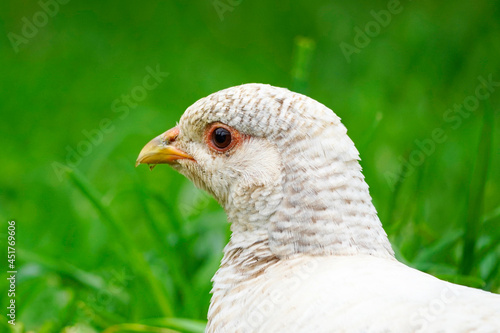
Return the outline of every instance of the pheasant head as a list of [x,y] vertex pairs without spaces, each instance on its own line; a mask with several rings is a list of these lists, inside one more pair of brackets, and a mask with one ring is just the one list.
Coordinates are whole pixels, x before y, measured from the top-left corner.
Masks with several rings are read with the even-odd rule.
[[373,205],[359,163],[359,154],[339,118],[329,108],[306,96],[285,89],[262,84],[245,84],[220,91],[199,100],[187,109],[176,126],[155,138],[144,147],[137,160],[137,164],[168,164],[191,180],[195,185],[211,194],[223,207],[232,225],[233,239],[248,244],[264,242],[276,258],[285,258],[302,253],[312,255],[343,255],[366,254],[382,257],[393,257],[393,252]]

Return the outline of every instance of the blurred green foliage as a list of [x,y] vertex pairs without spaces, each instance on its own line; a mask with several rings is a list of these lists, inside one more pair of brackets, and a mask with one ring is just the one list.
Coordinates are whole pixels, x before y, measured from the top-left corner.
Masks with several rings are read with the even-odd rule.
[[[217,268],[229,233],[224,214],[214,201],[167,167],[159,166],[152,173],[145,167],[134,169],[135,158],[146,141],[175,125],[183,111],[196,100],[222,88],[250,82],[261,82],[295,89],[329,106],[340,116],[361,153],[364,172],[376,206],[400,260],[442,278],[498,292],[500,288],[500,148],[499,124],[500,86],[495,82],[487,99],[473,101],[482,78],[500,82],[500,3],[496,1],[457,2],[448,0],[436,2],[401,1],[394,12],[389,11],[398,1],[208,1],[67,1],[63,3],[28,1],[4,0],[0,5],[1,122],[0,129],[3,157],[0,166],[0,200],[2,259],[6,257],[7,220],[16,220],[17,232],[16,332],[143,332],[202,331],[209,301],[210,279]],[[1,278],[0,302],[3,310],[8,303],[6,278]],[[453,112],[454,104],[471,103],[465,111]],[[1,328],[9,327],[5,309],[0,314]]]

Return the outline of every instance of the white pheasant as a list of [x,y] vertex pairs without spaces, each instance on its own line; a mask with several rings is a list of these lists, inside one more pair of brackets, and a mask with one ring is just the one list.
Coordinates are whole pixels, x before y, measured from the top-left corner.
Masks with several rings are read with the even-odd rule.
[[207,332],[452,332],[500,332],[500,295],[448,283],[404,265],[395,259],[393,251],[375,210],[359,164],[359,154],[339,118],[328,108],[316,101],[286,89],[260,84],[246,84],[220,91],[198,101],[186,110],[177,126],[154,139],[140,151],[137,163],[153,164],[167,163],[217,199],[226,211],[232,232],[231,240],[225,248],[221,265],[213,279],[213,294],[208,314]]

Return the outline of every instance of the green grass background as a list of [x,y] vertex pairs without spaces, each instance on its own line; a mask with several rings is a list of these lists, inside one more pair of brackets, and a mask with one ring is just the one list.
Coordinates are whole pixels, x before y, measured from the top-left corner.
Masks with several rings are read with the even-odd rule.
[[[7,299],[6,260],[7,220],[16,220],[17,257],[16,332],[202,332],[209,302],[210,279],[218,266],[229,233],[224,214],[215,202],[165,165],[150,172],[147,167],[134,168],[135,159],[145,142],[173,126],[188,105],[212,92],[242,83],[263,82],[300,91],[330,107],[342,118],[359,150],[372,197],[400,261],[447,280],[500,292],[500,146],[499,125],[500,86],[455,128],[442,118],[446,111],[475,93],[479,75],[500,82],[500,1],[400,1],[401,11],[347,62],[339,46],[342,42],[354,44],[355,30],[374,20],[370,12],[388,9],[388,1],[217,1],[221,15],[212,1],[70,1],[15,53],[7,33],[21,34],[24,16],[29,20],[42,9],[36,1],[4,1],[0,3],[0,133],[2,152],[0,168],[1,263],[0,330],[9,331],[6,314]],[[112,103],[141,84],[149,66],[170,74],[125,116],[113,110]],[[68,149],[76,149],[88,140],[84,133],[99,129],[102,119],[110,119],[112,129],[59,180],[52,163],[66,164]],[[447,138],[411,170],[402,161],[424,154],[415,141],[428,141],[436,128],[441,128]]]

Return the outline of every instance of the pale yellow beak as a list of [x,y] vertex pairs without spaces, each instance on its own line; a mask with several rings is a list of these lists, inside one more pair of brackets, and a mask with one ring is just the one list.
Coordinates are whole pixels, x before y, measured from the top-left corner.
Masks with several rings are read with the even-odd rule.
[[151,169],[157,164],[171,164],[180,159],[187,159],[195,161],[193,157],[174,146],[173,144],[179,133],[178,127],[175,127],[158,136],[145,145],[142,149],[136,161],[136,167],[140,164],[151,164]]

